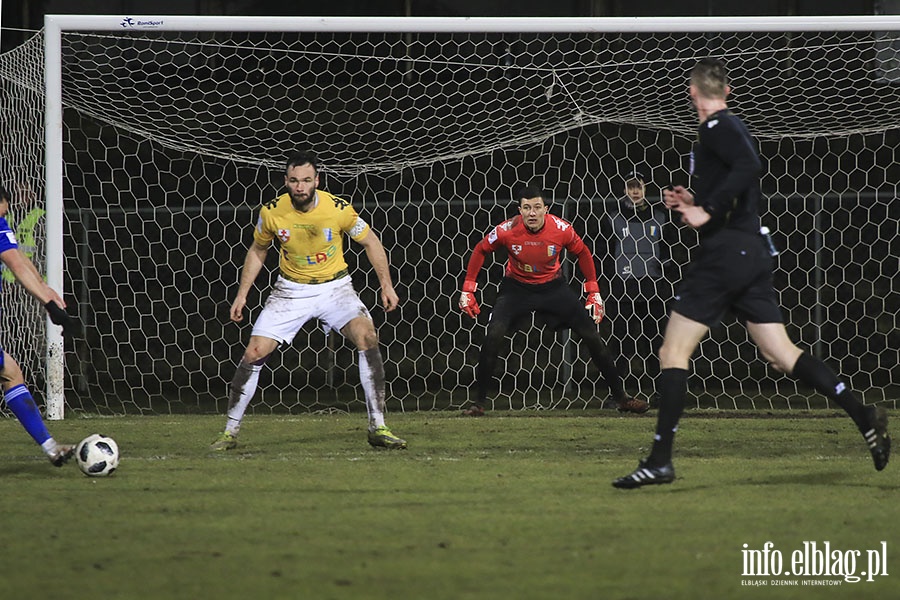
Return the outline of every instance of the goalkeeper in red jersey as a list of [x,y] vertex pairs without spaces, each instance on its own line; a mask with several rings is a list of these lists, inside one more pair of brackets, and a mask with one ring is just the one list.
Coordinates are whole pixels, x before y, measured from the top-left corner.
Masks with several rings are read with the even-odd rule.
[[[477,396],[473,404],[462,412],[468,416],[480,416],[484,414],[488,390],[501,344],[508,332],[518,324],[522,318],[538,312],[554,329],[569,328],[585,342],[594,363],[600,371],[619,410],[624,412],[645,413],[649,407],[648,402],[626,395],[621,377],[597,328],[604,315],[603,301],[600,294],[595,267],[591,253],[570,223],[549,213],[542,190],[534,186],[525,186],[517,194],[520,215],[499,224],[475,247],[469,260],[459,304],[460,309],[473,319],[481,312],[475,297],[477,278],[487,254],[504,247],[508,253],[505,274],[488,326],[486,338],[481,349],[476,374]],[[577,256],[580,269],[585,278],[584,290],[588,298],[583,306],[564,280],[560,270],[560,253],[564,249]]]

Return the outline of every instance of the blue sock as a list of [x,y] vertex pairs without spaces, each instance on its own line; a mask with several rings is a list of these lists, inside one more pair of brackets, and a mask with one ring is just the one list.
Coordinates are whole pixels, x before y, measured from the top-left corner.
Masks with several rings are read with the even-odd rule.
[[4,395],[7,406],[15,415],[25,429],[38,444],[42,444],[51,437],[38,408],[32,396],[24,384],[20,384],[6,391]]

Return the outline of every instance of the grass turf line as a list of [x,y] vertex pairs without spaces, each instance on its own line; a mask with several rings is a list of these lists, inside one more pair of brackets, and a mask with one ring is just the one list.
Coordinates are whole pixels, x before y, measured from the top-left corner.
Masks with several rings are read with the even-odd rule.
[[[656,416],[611,416],[608,411],[497,413],[469,420],[450,412],[389,414],[389,426],[411,444],[408,451],[374,450],[366,444],[364,415],[248,416],[236,450],[216,455],[206,449],[224,423],[221,416],[171,416],[69,419],[49,425],[59,441],[75,441],[95,431],[115,437],[123,454],[119,472],[107,479],[84,478],[73,465],[53,469],[14,420],[0,420],[0,474],[4,491],[4,581],[11,597],[104,598],[358,598],[387,597],[443,599],[719,598],[898,597],[900,580],[892,559],[900,528],[896,513],[898,482],[894,464],[877,474],[862,439],[849,420],[832,418],[834,411],[811,411],[775,418],[722,418],[727,412],[688,411],[676,439],[676,483],[626,492],[610,487],[611,480],[632,470],[651,440]],[[742,587],[742,544],[758,550],[769,540],[787,556],[808,540],[845,550],[877,549],[883,539],[888,544],[889,576],[828,589],[803,587],[761,590]]]

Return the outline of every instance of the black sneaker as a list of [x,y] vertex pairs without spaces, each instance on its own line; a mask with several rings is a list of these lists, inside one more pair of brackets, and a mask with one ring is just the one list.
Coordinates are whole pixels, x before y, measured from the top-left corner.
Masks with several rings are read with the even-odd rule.
[[671,462],[659,467],[649,467],[647,459],[641,459],[637,469],[627,476],[621,477],[613,481],[612,485],[617,488],[622,489],[633,489],[647,485],[666,484],[673,482],[675,478],[674,468]]
[[887,431],[887,414],[884,408],[879,406],[867,407],[870,429],[863,433],[873,459],[876,470],[880,471],[884,469],[889,461],[891,442],[891,438]]

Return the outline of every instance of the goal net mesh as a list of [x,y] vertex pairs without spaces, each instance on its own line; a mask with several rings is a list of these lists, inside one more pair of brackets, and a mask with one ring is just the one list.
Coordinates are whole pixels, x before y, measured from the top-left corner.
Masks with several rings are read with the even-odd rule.
[[[474,323],[455,308],[470,248],[496,224],[515,213],[511,190],[519,183],[536,182],[549,192],[553,213],[572,222],[594,252],[610,312],[601,330],[617,353],[628,391],[650,397],[663,321],[651,307],[666,298],[614,297],[611,223],[624,195],[624,175],[637,165],[647,180],[652,203],[669,182],[688,184],[688,162],[697,124],[687,93],[687,71],[702,56],[724,58],[734,90],[729,102],[759,140],[764,166],[762,219],[781,249],[775,278],[789,333],[801,347],[827,360],[866,401],[896,405],[898,394],[900,210],[896,201],[900,174],[900,73],[897,68],[898,32],[657,34],[209,33],[138,32],[63,32],[62,45],[66,301],[85,329],[66,345],[66,410],[109,414],[224,412],[228,384],[278,267],[273,251],[249,299],[246,320],[236,325],[227,317],[259,205],[282,192],[284,158],[295,149],[313,149],[323,164],[321,188],[348,199],[383,238],[402,305],[392,314],[380,310],[377,280],[358,244],[347,252],[354,284],[373,314],[385,360],[389,411],[458,408],[473,397],[476,359],[502,273],[503,255],[488,260],[479,283],[482,317]],[[10,218],[24,247],[44,269],[43,41],[40,35],[1,57],[2,180],[15,192]],[[607,402],[607,388],[576,339],[533,323],[509,337],[498,361],[492,408],[598,408]],[[354,349],[313,321],[267,362],[251,412],[364,410]],[[824,404],[823,397],[768,368],[733,317],[701,344],[690,379],[691,401],[702,407],[808,408]],[[5,275],[2,346],[20,360],[37,395],[44,379],[44,311]],[[673,224],[665,225],[666,278],[676,281],[697,237]],[[580,294],[581,274],[568,256],[564,273]]]

